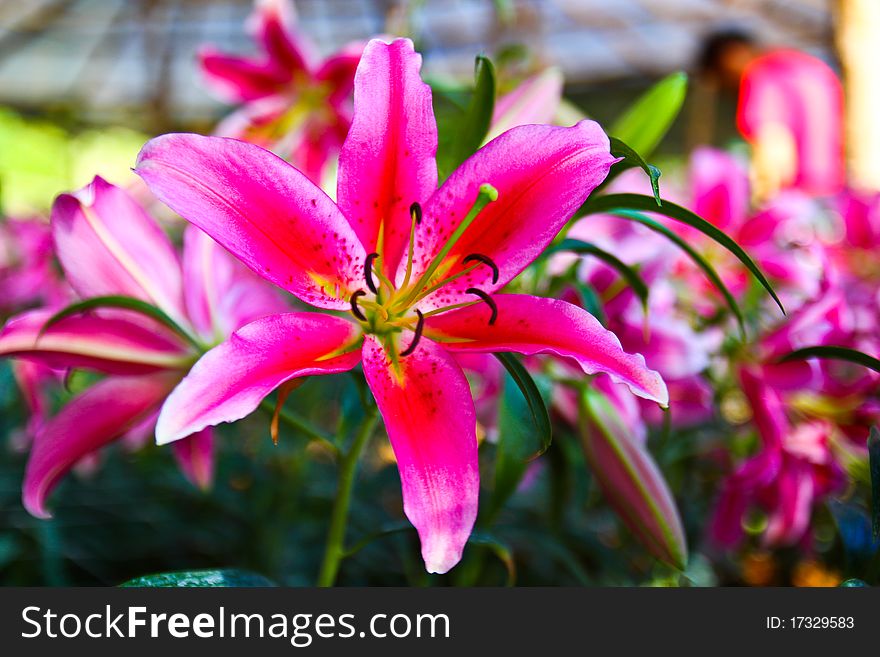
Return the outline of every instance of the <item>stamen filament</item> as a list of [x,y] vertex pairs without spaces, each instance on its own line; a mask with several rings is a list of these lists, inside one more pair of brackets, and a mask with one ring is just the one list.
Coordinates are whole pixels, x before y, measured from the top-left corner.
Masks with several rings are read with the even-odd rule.
[[407,263],[404,280],[402,286],[404,289],[408,286],[411,279],[415,245],[415,231],[416,225],[421,223],[422,215],[422,210],[419,203],[415,202],[410,206],[411,222],[411,229],[409,241],[409,247],[407,257]]
[[455,274],[444,279],[422,291],[412,303],[416,303],[427,296],[451,282],[474,271],[479,265],[475,264]]
[[464,302],[443,307],[432,310],[424,313],[424,317],[428,317],[446,312],[470,306],[480,303],[477,301],[473,301],[471,302]]
[[434,258],[413,286],[413,290],[397,305],[409,306],[429,282],[434,273],[452,249],[479,214],[489,203],[498,199],[498,191],[489,184],[481,184],[476,201],[468,213],[452,234],[438,254]]

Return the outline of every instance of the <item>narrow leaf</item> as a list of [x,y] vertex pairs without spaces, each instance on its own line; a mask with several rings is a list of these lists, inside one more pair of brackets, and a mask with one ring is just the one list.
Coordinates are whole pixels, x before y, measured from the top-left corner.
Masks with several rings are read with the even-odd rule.
[[566,251],[586,255],[591,255],[600,259],[618,272],[637,295],[643,307],[647,311],[649,291],[647,284],[636,269],[625,263],[611,253],[591,243],[575,239],[565,239],[548,249],[546,253],[552,253]]
[[610,151],[613,156],[625,158],[623,160],[614,164],[606,179],[602,185],[606,185],[623,171],[635,167],[639,167],[649,176],[655,201],[658,206],[662,205],[659,187],[659,179],[661,172],[658,167],[648,164],[641,155],[621,140],[614,137],[610,137]]
[[195,347],[200,351],[204,351],[204,347],[187,331],[176,322],[160,308],[138,299],[122,296],[103,296],[87,299],[70,305],[55,314],[47,320],[42,329],[43,332],[60,321],[68,317],[92,310],[104,308],[110,308],[130,310],[151,318],[161,323]]
[[496,78],[493,63],[486,57],[481,55],[476,57],[475,64],[475,86],[474,91],[461,123],[457,127],[453,144],[453,151],[451,169],[453,169],[479,149],[489,131],[494,110],[496,87]]
[[740,260],[771,296],[784,314],[784,307],[763,272],[746,251],[727,235],[712,224],[689,210],[668,201],[658,208],[652,197],[638,194],[615,194],[590,198],[584,206],[585,214],[612,212],[619,210],[635,210],[645,212],[654,212],[675,220],[698,230],[725,248]]
[[483,531],[474,531],[467,542],[471,544],[483,546],[490,550],[501,562],[504,566],[507,572],[507,577],[506,586],[514,586],[516,579],[516,568],[512,550],[507,544],[499,540],[493,536]]
[[682,238],[669,228],[645,215],[639,212],[624,210],[618,210],[610,214],[631,220],[641,224],[662,235],[671,241],[689,256],[721,294],[737,321],[742,338],[746,340],[746,332],[743,315],[734,296],[711,264],[697,252]]
[[243,588],[258,587],[272,587],[277,585],[272,581],[256,573],[235,569],[184,571],[164,573],[142,576],[128,581],[120,585],[120,587],[137,587],[142,588],[165,587],[239,587]]
[[529,458],[535,458],[547,450],[552,442],[552,433],[549,415],[545,402],[534,380],[527,370],[514,355],[507,353],[495,353],[496,357],[505,367],[527,403],[531,419],[534,426],[537,449],[532,454]]
[[600,299],[592,285],[575,280],[574,284],[580,296],[583,307],[599,321],[602,326],[607,328],[608,322]]
[[856,350],[840,346],[818,345],[795,350],[791,352],[783,357],[779,362],[787,362],[795,360],[802,360],[812,358],[830,359],[848,362],[860,365],[880,373],[880,360],[872,356]]
[[676,72],[666,77],[648,90],[611,126],[609,132],[630,145],[633,149],[646,157],[650,155],[666,134],[677,116],[683,104],[687,89],[687,75],[682,72]]
[[[508,371],[504,377],[502,393],[498,409],[499,437],[495,468],[494,492],[488,517],[497,513],[516,490],[526,471],[530,461],[548,448],[550,441],[550,427],[544,397],[549,398],[551,390],[549,382],[540,389],[535,381],[515,357],[509,357],[517,374]],[[541,425],[546,417],[546,427]]]

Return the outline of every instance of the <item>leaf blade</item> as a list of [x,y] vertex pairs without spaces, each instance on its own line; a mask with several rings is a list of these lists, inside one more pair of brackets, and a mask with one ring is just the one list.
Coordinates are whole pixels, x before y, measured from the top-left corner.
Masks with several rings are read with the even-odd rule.
[[43,326],[42,332],[66,318],[80,313],[103,308],[112,308],[132,311],[154,319],[165,326],[201,351],[204,350],[204,346],[200,343],[187,331],[161,309],[153,305],[138,299],[122,296],[102,296],[95,297],[71,304],[50,317]]
[[621,140],[615,137],[610,137],[611,154],[616,157],[623,157],[623,160],[614,164],[606,179],[603,183],[603,187],[625,170],[635,167],[641,168],[649,177],[654,198],[658,206],[663,205],[660,197],[659,182],[661,171],[657,167],[647,163],[641,155]]
[[567,238],[552,247],[545,252],[549,254],[564,251],[569,251],[574,253],[594,256],[606,263],[620,274],[638,297],[642,305],[643,309],[647,309],[649,294],[648,286],[637,270],[619,259],[613,254],[592,243],[577,239]]
[[277,586],[274,582],[257,573],[236,569],[218,569],[216,570],[181,571],[154,574],[138,577],[120,584],[119,588],[202,588],[229,587],[248,588]]
[[628,110],[612,124],[608,134],[613,134],[632,146],[636,151],[646,156],[650,155],[666,134],[680,111],[687,93],[688,77],[684,72],[675,72],[662,79],[636,100]]
[[784,314],[785,308],[763,272],[747,252],[721,230],[689,210],[666,200],[661,207],[657,207],[652,197],[638,194],[612,194],[588,199],[583,208],[585,214],[607,212],[611,213],[615,210],[632,210],[657,213],[696,229],[732,253],[752,274],[770,295]]

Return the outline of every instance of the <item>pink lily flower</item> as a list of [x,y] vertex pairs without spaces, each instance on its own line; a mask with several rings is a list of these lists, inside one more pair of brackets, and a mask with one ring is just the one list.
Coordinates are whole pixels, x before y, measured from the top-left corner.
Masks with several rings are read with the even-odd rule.
[[750,508],[761,508],[769,517],[764,537],[768,545],[794,545],[803,539],[809,527],[814,506],[841,488],[845,480],[843,471],[834,458],[829,444],[833,428],[829,423],[820,421],[806,422],[793,426],[788,419],[779,391],[765,384],[759,372],[744,367],[740,372],[742,388],[753,410],[753,420],[761,441],[760,451],[741,465],[723,484],[709,532],[713,541],[721,546],[733,547],[743,539],[743,519]]
[[318,309],[347,312],[346,317],[309,311],[276,315],[248,324],[201,358],[164,404],[157,426],[157,442],[169,443],[213,425],[246,417],[274,388],[297,377],[346,371],[362,363],[397,459],[402,482],[404,511],[419,533],[425,565],[430,572],[445,573],[459,561],[477,514],[479,480],[474,402],[455,354],[512,351],[528,354],[549,353],[576,361],[586,373],[605,372],[642,396],[666,404],[664,381],[645,366],[642,356],[625,354],[616,338],[584,310],[561,301],[497,292],[536,258],[607,173],[613,162],[607,138],[596,123],[586,120],[572,127],[524,126],[506,132],[469,158],[437,189],[437,134],[429,88],[420,78],[421,58],[407,39],[387,44],[375,39],[367,45],[355,76],[353,123],[340,155],[336,204],[300,171],[255,145],[229,139],[180,134],[163,135],[145,144],[135,169],[162,201],[212,236],[256,272]]
[[[819,206],[811,199],[798,191],[789,191],[774,198],[755,211],[751,209],[748,175],[744,165],[731,154],[707,146],[694,150],[690,165],[691,199],[688,205],[695,212],[724,231],[747,251],[770,278],[787,308],[793,308],[818,294],[825,256],[811,225],[819,216]],[[705,245],[699,250],[712,264],[734,296],[740,297],[749,286],[748,276],[731,256],[699,233],[686,227],[675,227],[692,242]],[[715,304],[701,302],[701,298],[720,299],[717,290],[688,259],[678,258],[678,274],[684,278],[688,288],[695,290],[694,299],[697,310],[705,315],[715,311]]]
[[[175,319],[188,335],[188,340],[155,321],[129,311],[103,310],[93,314],[68,317],[45,329],[53,310],[42,309],[26,312],[11,319],[0,333],[0,355],[16,357],[55,369],[84,367],[109,375],[71,400],[56,416],[42,423],[36,432],[23,483],[23,505],[36,517],[49,517],[45,499],[68,470],[110,442],[155,420],[160,405],[200,354],[194,343],[215,344],[236,328],[256,318],[285,308],[273,290],[234,260],[205,235],[192,226],[185,232],[182,262],[160,227],[126,192],[97,177],[91,184],[76,193],[60,195],[53,206],[51,227],[58,255],[68,281],[81,298],[121,294],[151,303]],[[213,465],[211,431],[194,432],[174,450],[183,471],[197,486],[209,486]]]
[[199,54],[204,78],[221,98],[245,105],[221,123],[217,130],[218,135],[239,138],[268,148],[288,159],[314,181],[321,181],[326,166],[337,155],[351,124],[351,97],[354,73],[363,48],[363,43],[351,44],[321,62],[316,59],[312,45],[297,31],[294,7],[288,0],[258,0],[250,20],[252,31],[263,52],[255,58],[226,55],[210,47],[203,48]]
[[28,219],[10,219],[0,220],[0,314],[4,315],[37,305],[58,305],[68,299],[70,292],[56,271],[49,223],[38,218]]
[[[675,264],[682,257],[677,247],[668,240],[649,229],[613,216],[601,215],[579,221],[571,227],[568,237],[590,242],[614,254],[625,263],[637,269],[650,289],[648,308],[643,309],[639,298],[612,267],[595,258],[585,258],[579,272],[580,277],[591,285],[601,299],[607,320],[607,328],[617,335],[626,351],[644,354],[647,364],[661,374],[669,390],[672,421],[676,426],[689,426],[711,418],[713,413],[711,388],[701,375],[709,366],[711,356],[718,351],[722,336],[720,332],[711,328],[698,332],[689,324],[686,304],[682,304],[682,294],[672,283]],[[642,403],[640,423],[661,424],[664,416],[656,404]],[[647,428],[643,427],[637,433],[644,434]]]
[[551,124],[557,114],[562,98],[564,80],[561,70],[555,67],[550,67],[522,81],[514,89],[498,98],[495,104],[491,125],[486,141],[490,141],[509,129],[522,125],[537,124]]
[[745,139],[754,145],[759,158],[763,150],[770,159],[765,163],[782,188],[795,188],[814,195],[828,195],[838,192],[845,183],[843,109],[843,88],[835,72],[822,61],[803,52],[782,49],[768,53],[754,60],[742,76],[736,122]]

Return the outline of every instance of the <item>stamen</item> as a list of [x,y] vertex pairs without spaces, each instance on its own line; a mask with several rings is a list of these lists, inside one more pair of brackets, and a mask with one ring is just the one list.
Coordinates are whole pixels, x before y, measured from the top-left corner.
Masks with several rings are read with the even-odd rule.
[[366,292],[362,290],[358,290],[353,293],[350,299],[351,310],[355,317],[362,321],[366,322],[367,320],[366,316],[362,312],[358,306],[357,299],[362,296],[366,295]]
[[467,215],[455,229],[439,252],[434,257],[414,284],[412,291],[397,305],[408,306],[419,294],[423,288],[427,286],[437,269],[464,233],[488,204],[497,200],[498,192],[492,185],[485,183],[480,185],[477,198]]
[[378,295],[378,290],[373,279],[372,274],[373,273],[372,268],[374,260],[379,257],[379,254],[374,252],[366,256],[364,270],[365,281],[367,286],[371,292]]
[[500,273],[497,264],[489,257],[483,254],[478,253],[474,253],[467,256],[463,259],[463,263],[467,263],[470,261],[478,261],[490,267],[493,273],[492,278],[492,283],[496,284],[498,281]]
[[418,317],[417,325],[414,330],[414,337],[411,343],[404,351],[399,354],[402,357],[412,354],[416,348],[421,338],[424,326],[424,316],[417,308],[415,311]]
[[422,220],[423,214],[421,206],[418,202],[413,202],[410,207],[410,212],[411,216],[416,224],[421,224]]
[[497,319],[498,313],[497,305],[491,297],[490,295],[483,291],[476,288],[470,288],[466,290],[466,294],[472,294],[480,297],[486,304],[490,306],[492,313],[488,323],[489,325],[493,325]]

